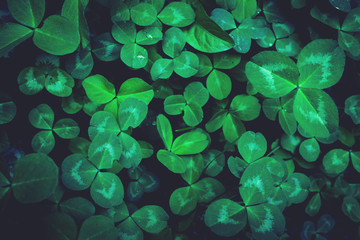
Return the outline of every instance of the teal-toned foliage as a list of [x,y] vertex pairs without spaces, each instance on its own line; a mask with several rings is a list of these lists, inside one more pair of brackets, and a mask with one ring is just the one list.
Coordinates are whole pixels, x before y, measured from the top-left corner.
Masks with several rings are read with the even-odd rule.
[[278,239],[355,239],[360,237],[360,127],[360,2],[352,0],[307,1],[303,0],[169,0],[70,0],[56,1],[34,0],[7,0],[0,4],[0,65],[2,76],[0,96],[0,216],[1,224],[0,239],[25,239],[19,235],[33,229],[26,237],[31,239],[108,240]]

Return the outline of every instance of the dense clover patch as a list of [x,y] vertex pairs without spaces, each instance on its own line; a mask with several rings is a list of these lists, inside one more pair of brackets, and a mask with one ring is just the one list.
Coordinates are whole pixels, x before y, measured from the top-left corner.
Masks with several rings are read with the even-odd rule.
[[[235,239],[355,239],[359,237],[360,207],[360,153],[359,149],[360,99],[359,91],[360,29],[360,3],[348,0],[311,1],[299,0],[184,0],[180,1],[150,0],[68,0],[60,1],[30,0],[7,0],[0,8],[0,65],[4,80],[0,95],[0,219],[4,224],[3,239],[22,239],[18,235],[31,229],[42,231],[40,236],[26,236],[32,238],[83,240],[96,239],[110,240]],[[39,213],[26,216],[34,206]],[[29,48],[29,53],[24,54],[24,48]]]

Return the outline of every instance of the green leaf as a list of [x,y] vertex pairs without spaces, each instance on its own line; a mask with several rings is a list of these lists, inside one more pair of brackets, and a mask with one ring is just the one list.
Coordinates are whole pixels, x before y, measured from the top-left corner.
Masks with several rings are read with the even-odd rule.
[[65,189],[61,183],[60,185],[59,181],[55,189],[48,199],[51,202],[55,204],[59,204],[62,199],[64,196]]
[[287,135],[292,135],[296,132],[297,128],[297,122],[293,113],[290,113],[282,109],[282,110],[279,111],[279,122],[281,127]]
[[163,39],[163,34],[160,28],[158,27],[151,27],[149,26],[138,32],[137,31],[136,39],[136,43],[140,45],[153,45],[155,44]]
[[266,97],[274,98],[283,96],[295,89],[298,77],[298,71],[296,66],[294,62],[288,57],[280,53],[272,51],[264,51],[259,53],[252,58],[252,60],[247,63],[245,71],[246,75],[257,91],[258,91]]
[[205,152],[205,154],[203,155],[206,171],[205,169],[205,173],[209,176],[214,177],[221,173],[222,172],[225,165],[225,155],[221,152],[217,150],[213,149],[208,150],[210,151]]
[[189,51],[183,51],[178,57],[174,58],[173,63],[174,61],[174,72],[180,76],[184,78],[188,78],[194,75],[198,72],[199,64],[199,60],[196,54]]
[[52,131],[45,130],[37,133],[33,138],[31,144],[34,151],[40,153],[49,154],[53,149],[55,145],[55,139]]
[[148,108],[146,103],[135,98],[126,98],[120,105],[118,112],[118,121],[122,131],[126,131],[129,127],[136,128],[142,123],[146,116],[148,111]]
[[261,163],[254,162],[247,167],[244,172],[241,178],[240,182],[241,186],[239,188],[240,194],[246,205],[247,206],[266,202],[268,198],[272,195],[273,191],[274,191],[273,180],[265,164]]
[[232,83],[230,78],[227,74],[215,69],[208,75],[206,82],[206,86],[211,96],[218,100],[221,100],[225,98],[230,94],[232,86]]
[[210,133],[214,132],[223,126],[223,125],[228,114],[227,114],[226,110],[221,110],[217,112],[216,112],[209,121],[210,122],[207,122],[205,126],[206,130]]
[[291,4],[293,8],[298,9],[304,8],[306,5],[306,0],[291,0]]
[[90,39],[90,34],[89,29],[85,16],[85,10],[87,6],[89,1],[83,1],[85,0],[80,1],[76,0],[65,0],[62,7],[61,15],[72,21],[73,23],[79,31],[81,42],[81,47],[84,49],[88,47],[89,47]]
[[233,15],[224,9],[220,8],[216,8],[212,10],[210,18],[225,31],[234,29],[236,26]]
[[110,10],[112,23],[113,21],[114,23],[121,22],[125,22],[130,20],[130,10],[128,6],[128,5],[121,1],[118,1],[113,3]]
[[87,77],[91,72],[93,68],[94,64],[93,58],[90,50],[86,49],[82,49],[82,50],[76,52],[70,56],[67,60],[65,64],[66,71],[70,73],[73,78],[79,79],[83,79]]
[[213,53],[222,52],[230,49],[234,46],[234,42],[231,37],[218,26],[214,21],[210,19],[203,7],[197,2],[195,6],[196,10],[196,23],[191,26],[189,30],[186,31],[187,43],[194,48],[199,51],[209,53]]
[[191,186],[197,191],[199,204],[200,203],[208,203],[212,201],[215,198],[219,196],[225,192],[225,188],[221,182],[214,178],[207,177],[203,178]]
[[155,61],[152,66],[150,72],[152,80],[154,81],[158,79],[169,79],[172,74],[174,70],[174,61],[170,59],[160,58]]
[[117,99],[113,99],[113,100],[106,104],[105,105],[103,109],[105,111],[111,113],[115,116],[119,115],[118,114],[119,105],[117,101],[115,100]]
[[78,95],[76,95],[72,93],[69,97],[62,98],[62,102],[61,106],[65,113],[72,114],[78,113],[83,107],[84,104],[82,103],[84,102],[82,97]]
[[310,182],[309,178],[305,175],[301,173],[294,173],[285,182],[280,185],[286,196],[288,200],[291,204],[297,204],[302,202],[307,198],[308,194],[308,190],[310,186]]
[[47,230],[45,230],[45,234],[47,239],[60,239],[75,240],[77,235],[77,227],[76,223],[72,217],[66,214],[58,212],[57,212],[47,215],[44,219],[44,223],[43,227]]
[[142,159],[142,155],[141,148],[139,144],[134,138],[127,134],[121,131],[120,136],[122,144],[122,151],[121,156],[119,162],[124,168],[136,168],[140,163]]
[[198,72],[193,76],[198,77],[204,77],[211,71],[213,67],[212,68],[212,63],[207,55],[201,53],[197,53],[197,55],[199,59],[199,67]]
[[251,131],[246,131],[248,132],[243,133],[237,143],[238,149],[239,152],[246,162],[250,163],[260,158],[266,153],[267,147],[267,142],[264,136],[260,133],[255,133]]
[[182,158],[186,168],[185,172],[181,174],[181,177],[190,185],[197,181],[201,175],[203,171],[204,166],[204,162],[203,158],[201,154],[198,154],[194,155],[184,156],[180,157]]
[[157,152],[157,159],[166,167],[171,171],[175,173],[180,173],[180,174],[185,172],[186,168],[184,161],[182,158],[171,152],[161,149]]
[[346,16],[342,26],[341,25],[341,30],[349,32],[359,32],[360,22],[360,8],[358,7],[353,9],[352,9]]
[[351,9],[350,0],[329,0],[330,3],[337,9],[344,12],[350,12]]
[[350,159],[349,152],[341,149],[333,149],[326,153],[326,154],[323,159],[323,165],[326,172],[327,173],[331,175],[337,175],[343,172],[348,166]]
[[118,103],[122,102],[127,98],[131,97],[135,98],[144,102],[148,105],[150,103],[154,96],[154,92],[151,86],[143,80],[141,78],[133,77],[135,78],[130,78],[125,81],[121,84],[121,86],[117,95]]
[[264,37],[256,40],[257,44],[261,47],[264,48],[268,48],[272,47],[276,40],[276,39],[272,30],[268,28],[265,28],[264,33]]
[[316,89],[300,88],[297,92],[295,97],[293,111],[296,119],[301,126],[305,131],[314,136],[324,138],[329,136],[333,132],[337,130],[339,124],[338,111],[336,106],[334,102],[328,94],[321,90]]
[[300,155],[308,162],[312,162],[316,161],[319,156],[320,152],[320,147],[316,139],[314,138],[310,138],[312,139],[307,139],[302,142],[299,148]]
[[277,239],[279,235],[283,234],[285,227],[285,219],[278,207],[274,205],[270,204],[262,204],[254,206],[248,207],[247,210],[249,220],[249,224],[253,232],[253,236],[257,239]]
[[45,0],[7,0],[7,4],[10,12],[14,19],[21,23],[22,24],[32,28],[36,28],[40,23],[44,15],[45,11]]
[[121,222],[117,227],[118,231],[117,236],[118,236],[118,240],[127,240],[130,238],[132,238],[136,240],[139,239],[144,239],[143,236],[143,232],[136,224],[133,220],[132,218],[127,218],[127,219]]
[[155,205],[147,205],[134,212],[131,216],[131,217],[137,225],[145,231],[153,234],[161,232],[167,225],[167,222],[169,218],[168,214],[164,211],[162,207]]
[[347,115],[349,115],[354,123],[355,124],[360,124],[360,95],[355,95],[348,97],[345,101],[345,108],[344,110]]
[[183,119],[186,125],[193,127],[198,125],[199,124],[200,124],[203,119],[203,112],[201,107],[196,103],[193,103],[186,105],[184,109],[184,114]]
[[356,152],[350,152],[350,156],[354,169],[360,173],[360,152],[358,151]]
[[185,187],[182,187],[177,189],[171,194],[169,202],[170,208],[173,213],[177,215],[183,216],[189,213],[195,209],[197,204],[197,201],[198,197],[195,191],[189,186]]
[[152,24],[156,21],[157,13],[157,12],[153,5],[148,3],[140,3],[136,5],[132,7],[131,6],[130,12],[131,18],[133,22],[137,25],[142,26],[148,26]]
[[103,133],[98,133],[93,140],[90,145],[88,151],[89,161],[93,163],[98,169],[110,169],[113,165],[113,161],[119,159],[121,155],[122,149],[122,145],[120,140],[117,136],[113,134]]
[[58,175],[59,171],[58,168],[52,159],[46,155],[41,153],[32,153],[22,156],[17,162],[14,168],[14,176],[11,185],[15,199],[21,203],[33,203],[40,202],[44,200],[50,196],[55,189],[58,182]]
[[309,216],[313,216],[317,214],[318,213],[321,206],[321,202],[320,193],[316,193],[310,200],[307,205],[305,209],[305,211]]
[[340,27],[339,16],[335,14],[326,13],[319,9],[319,7],[315,6],[310,11],[311,16],[324,24],[325,24],[335,29],[338,29],[339,31]]
[[274,33],[277,39],[280,40],[280,38],[284,38],[288,37],[295,32],[295,28],[293,24],[289,22],[284,22],[286,23],[273,23],[272,25]]
[[232,114],[227,114],[227,115],[223,124],[223,133],[226,140],[231,143],[232,142],[239,138],[246,130],[244,125],[241,120],[234,115]]
[[298,39],[294,36],[296,35],[291,35],[290,37],[282,39],[278,39],[276,42],[276,46],[275,46],[277,51],[287,56],[292,57],[297,57],[301,49],[300,43]]
[[283,134],[281,138],[281,147],[286,150],[294,154],[297,148],[301,141],[301,137],[297,135],[291,135]]
[[112,27],[111,33],[114,39],[118,42],[122,44],[133,43],[135,43],[136,35],[136,26],[132,21],[128,21],[126,22],[122,21],[120,22],[116,22]]
[[240,62],[241,60],[241,56],[240,54],[225,52],[220,52],[222,53],[217,53],[213,55],[214,68],[219,69],[232,69],[237,66]]
[[162,139],[165,146],[168,150],[170,150],[172,145],[173,140],[173,136],[172,129],[170,122],[163,114],[159,114],[157,117],[156,122],[157,129],[161,138]]
[[82,83],[86,93],[90,100],[96,102],[94,103],[103,104],[109,102],[116,96],[115,89],[114,85],[110,82],[104,77],[101,75],[97,74],[86,78]]
[[300,53],[298,59],[297,65],[300,73],[299,82],[299,87],[312,88],[317,88],[322,89],[330,87],[337,83],[340,79],[342,75],[344,70],[345,60],[345,54],[340,48],[335,40],[327,39],[319,39],[313,41],[305,46]]
[[61,119],[54,124],[53,130],[58,136],[64,139],[70,139],[75,138],[79,135],[80,131],[80,129],[77,123],[72,119],[68,118],[63,118],[65,119]]
[[230,171],[235,177],[240,178],[246,168],[248,164],[247,162],[246,162],[242,159],[238,157],[236,157],[230,156],[227,161],[228,167]]
[[117,231],[112,220],[109,218],[101,215],[98,215],[90,217],[83,222],[80,229],[78,237],[78,240],[99,240],[104,239],[113,240],[117,239]]
[[265,19],[260,18],[256,19],[252,19],[248,18],[250,19],[245,19],[242,23],[238,28],[239,30],[252,39],[259,39],[263,38],[266,34],[267,24],[265,20]]
[[342,212],[347,216],[354,222],[360,222],[360,205],[358,201],[354,197],[350,196],[345,196],[342,205]]
[[79,31],[76,27],[71,21],[64,17],[57,15],[53,15],[45,19],[43,24],[41,28],[35,28],[33,40],[35,45],[42,50],[48,53],[55,55],[65,55],[74,52],[78,47],[80,42],[80,38]]
[[71,190],[77,191],[84,190],[89,188],[95,177],[98,171],[94,165],[88,161],[85,155],[78,153],[67,156],[63,161],[61,167],[62,173],[61,177],[64,185]]
[[238,95],[233,98],[233,99],[230,105],[230,111],[236,116],[240,119],[244,121],[250,121],[255,119],[259,116],[260,112],[261,106],[258,99],[257,98],[253,96],[243,95]]
[[28,95],[33,95],[39,92],[44,88],[45,84],[45,77],[41,71],[38,68],[34,67],[28,67],[24,69],[23,69],[18,76],[17,81],[19,85],[19,89],[23,94]]
[[72,92],[72,88],[74,87],[74,79],[66,72],[58,68],[55,68],[55,69],[51,71],[47,77],[45,79],[45,88],[52,94],[59,97],[66,97],[70,96]]
[[149,143],[145,141],[138,141],[139,145],[140,145],[142,154],[142,158],[148,158],[152,156],[153,154],[153,146]]
[[139,69],[145,67],[148,61],[148,53],[146,49],[139,45],[134,43],[128,43],[123,46],[121,50],[120,57],[123,62],[128,66],[135,69]]
[[231,32],[230,35],[234,42],[234,46],[233,47],[236,52],[241,53],[245,53],[249,52],[251,45],[251,38],[248,34],[246,30],[238,28],[237,28]]
[[345,145],[349,147],[352,147],[355,143],[355,138],[354,134],[347,130],[347,129],[340,126],[339,129],[339,136],[338,140]]
[[64,201],[59,204],[61,211],[73,217],[78,221],[82,221],[91,216],[95,214],[95,208],[93,204],[87,199],[82,197],[72,197],[74,198],[70,198],[65,201]]
[[164,35],[164,40],[163,38],[162,46],[163,52],[172,58],[179,56],[184,47],[186,43],[186,36],[183,31],[179,28],[175,27],[172,27],[166,31]]
[[118,176],[112,173],[108,172],[99,172],[91,186],[90,191],[91,196],[95,203],[104,208],[108,208],[119,205],[123,202],[124,192],[123,184],[122,183]]
[[178,115],[182,113],[185,107],[186,103],[185,98],[182,96],[184,95],[171,95],[167,97],[166,98],[164,102],[164,110],[167,114],[172,115]]
[[17,110],[17,108],[15,102],[14,102],[5,95],[0,93],[0,125],[3,124],[5,124],[11,122],[14,118],[16,114]]
[[[287,179],[290,174],[294,171],[293,167],[288,165],[290,163],[288,162],[283,161],[283,158],[288,158],[279,156],[278,159],[275,155],[274,157],[263,157],[255,162],[261,164],[265,165],[271,176],[273,180],[273,185],[277,186],[278,185]],[[273,197],[275,197],[276,194],[274,193]]]
[[170,26],[177,27],[185,27],[189,25],[194,22],[195,18],[195,14],[194,11],[190,5],[186,3],[182,2],[171,2],[159,13],[158,17],[161,21],[163,23]]
[[284,14],[281,10],[281,6],[278,2],[274,2],[269,0],[264,0],[263,5],[263,12],[267,21],[267,22],[271,23],[278,22],[284,22],[285,20],[285,18]]
[[54,119],[54,113],[50,106],[46,104],[40,104],[35,108],[30,111],[29,116],[29,120],[31,124],[35,127],[40,129],[44,129],[51,130],[53,125]]
[[86,96],[84,96],[83,101],[83,110],[87,115],[91,117],[92,116],[98,111],[102,111],[104,108],[104,106],[100,104],[98,104],[92,101]]
[[236,21],[240,23],[244,20],[248,18],[250,18],[256,14],[257,8],[257,1],[255,0],[238,0],[237,3],[236,7],[233,11],[232,9],[232,14],[236,20]]
[[234,10],[236,8],[238,1],[236,0],[216,0],[216,3],[224,9],[230,10]]
[[209,141],[206,134],[200,129],[196,130],[196,129],[189,132],[183,134],[176,138],[173,143],[171,150],[174,153],[178,155],[183,155],[196,154],[201,152],[208,146],[209,142]]
[[99,35],[94,38],[94,42],[92,47],[92,51],[99,60],[109,62],[109,61],[113,61],[119,58],[120,54],[121,46],[114,41],[110,34],[111,33],[104,33]]
[[339,31],[338,34],[338,41],[339,45],[343,50],[348,52],[353,56],[359,56],[360,54],[360,39],[355,36],[348,33],[342,32],[344,31]]
[[122,221],[129,218],[129,211],[127,206],[124,202],[119,205],[112,208],[107,209],[103,209],[103,211],[101,211],[101,214],[110,218],[116,223]]
[[201,107],[202,107],[208,102],[209,98],[209,93],[207,89],[205,88],[201,82],[192,82],[186,86],[183,94],[185,99],[188,104],[195,103]]
[[278,113],[282,108],[281,104],[280,103],[280,99],[278,98],[274,99],[264,99],[262,107],[265,115],[268,118],[273,121],[275,121],[276,117]]
[[237,203],[231,200],[227,199],[219,199],[210,204],[205,212],[204,219],[206,226],[210,227],[212,231],[216,234],[220,236],[229,237],[234,236],[240,232],[245,226],[247,221],[245,208]]
[[91,140],[99,133],[106,133],[118,135],[120,132],[120,128],[117,122],[117,121],[112,113],[105,111],[98,111],[92,115],[90,122],[90,125],[88,131],[89,136]]
[[32,30],[19,24],[13,23],[6,23],[0,25],[0,57],[4,56],[7,53],[12,49],[26,40],[32,36],[33,32]]
[[166,0],[145,0],[145,2],[147,2],[153,5],[155,8],[157,12],[161,12],[159,11],[164,7],[165,1]]

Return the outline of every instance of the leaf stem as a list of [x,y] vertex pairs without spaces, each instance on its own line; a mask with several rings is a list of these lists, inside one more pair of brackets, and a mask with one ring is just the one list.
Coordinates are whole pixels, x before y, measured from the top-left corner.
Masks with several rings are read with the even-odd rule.
[[265,156],[267,157],[276,151],[281,147],[279,146],[276,147]]

